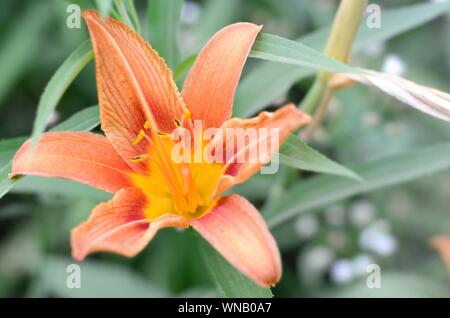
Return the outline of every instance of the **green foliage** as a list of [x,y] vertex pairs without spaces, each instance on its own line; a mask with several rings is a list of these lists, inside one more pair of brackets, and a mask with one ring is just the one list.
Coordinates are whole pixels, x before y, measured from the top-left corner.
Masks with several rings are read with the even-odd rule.
[[57,107],[58,103],[67,89],[75,78],[93,57],[90,41],[86,41],[77,48],[63,63],[58,69],[48,83],[40,99],[36,116],[33,127],[32,139],[34,144],[38,141],[47,124],[49,117]]
[[177,39],[181,8],[183,4],[183,0],[164,1],[166,0],[153,0],[149,2],[148,15],[150,38],[153,46],[163,58],[165,58],[167,64],[173,69],[178,64],[178,56]]
[[446,143],[419,148],[357,165],[352,170],[362,177],[363,183],[332,176],[319,176],[298,184],[289,189],[279,200],[278,204],[264,214],[270,226],[274,226],[288,220],[297,214],[322,207],[334,202],[362,193],[405,182],[450,168],[450,144]]
[[261,288],[238,271],[232,266],[206,242],[199,237],[199,244],[204,254],[205,260],[209,267],[210,271],[216,282],[220,291],[224,297],[241,298],[271,298],[273,295],[270,289]]
[[[334,96],[322,129],[307,144],[294,136],[289,137],[280,150],[281,168],[278,175],[257,175],[230,191],[243,195],[260,209],[278,241],[283,257],[283,280],[273,290],[274,296],[367,297],[446,297],[449,293],[446,269],[436,253],[429,248],[428,239],[435,234],[449,233],[450,135],[448,124],[412,111],[386,96],[359,86],[344,90]],[[273,297],[272,290],[260,288],[236,270],[208,244],[192,231],[163,230],[139,256],[131,260],[105,253],[97,254],[81,264],[82,289],[67,289],[67,266],[74,262],[70,257],[69,230],[87,218],[91,209],[99,202],[111,199],[112,195],[72,181],[29,176],[18,179],[10,179],[11,159],[29,135],[35,143],[45,131],[91,131],[99,126],[99,106],[83,107],[97,103],[93,72],[81,72],[85,67],[92,69],[92,50],[89,41],[79,44],[86,36],[86,30],[65,30],[65,3],[49,0],[45,5],[34,1],[2,1],[0,7],[0,69],[2,73],[0,84],[0,199],[0,296],[69,297],[197,297],[220,295],[226,297]],[[291,0],[273,1],[210,0],[187,3],[181,0],[166,1],[97,0],[79,2],[85,10],[95,5],[104,16],[113,15],[150,39],[152,45],[168,63],[178,84],[182,83],[200,48],[218,29],[233,22],[248,21],[264,26],[264,32],[258,36],[235,97],[234,115],[246,118],[262,110],[272,110],[288,100],[300,104],[310,87],[310,80],[317,70],[336,72],[359,72],[357,68],[337,62],[321,53],[329,33],[334,6],[320,6],[317,2]],[[349,64],[379,70],[387,55],[396,55],[405,63],[406,77],[418,80],[422,84],[448,90],[449,72],[449,20],[450,3],[422,3],[406,0],[403,8],[394,7],[392,1],[379,0],[383,6],[381,28],[370,28],[363,23],[353,46],[354,57]],[[340,260],[348,261],[361,255],[370,257],[382,268],[380,289],[367,289],[364,275],[345,283],[337,284],[333,277],[333,265]],[[381,255],[361,245],[361,232],[375,228],[381,224],[389,230],[398,244],[394,254]],[[354,214],[363,209],[374,218],[363,226],[354,223]],[[318,263],[309,257],[316,250],[329,252],[330,262]],[[304,235],[305,223],[307,232],[316,228],[316,234]],[[63,120],[48,122],[55,114]],[[374,53],[373,44],[378,44],[378,52]],[[336,218],[336,210],[345,216]],[[67,52],[73,52],[61,63]]]

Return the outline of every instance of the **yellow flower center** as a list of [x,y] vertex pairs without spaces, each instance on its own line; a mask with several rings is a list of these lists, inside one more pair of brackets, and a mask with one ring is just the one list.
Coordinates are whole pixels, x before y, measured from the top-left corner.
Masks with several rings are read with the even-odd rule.
[[[148,200],[148,206],[145,211],[145,214],[148,219],[152,220],[164,214],[176,214],[184,217],[187,221],[198,218],[202,216],[213,208],[217,200],[214,196],[214,192],[218,181],[223,172],[224,165],[219,163],[210,163],[204,162],[196,163],[175,161],[172,156],[172,150],[175,144],[169,135],[151,132],[149,137],[146,131],[150,128],[147,122],[132,144],[136,144],[145,138],[149,141],[149,149],[148,153],[132,158],[133,162],[148,161],[148,166],[149,172],[147,175],[135,173],[132,177],[134,185],[143,191]],[[179,121],[175,121],[177,127],[180,125]]]

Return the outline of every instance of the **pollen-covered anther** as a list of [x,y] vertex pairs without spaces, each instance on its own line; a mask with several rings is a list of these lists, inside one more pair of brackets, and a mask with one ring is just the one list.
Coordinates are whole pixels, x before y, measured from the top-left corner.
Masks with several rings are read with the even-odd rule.
[[183,125],[189,120],[191,119],[191,113],[189,109],[187,108],[185,108],[183,114],[183,119],[182,121]]
[[140,130],[139,134],[138,134],[134,140],[131,141],[132,145],[136,145],[140,143],[145,137],[146,134],[144,130]]
[[166,133],[158,131],[157,132],[158,136],[160,136],[160,137],[169,139],[171,138],[171,134]]
[[141,162],[146,160],[150,159],[150,156],[147,154],[140,154],[142,155],[138,155],[131,158],[131,161],[135,163]]

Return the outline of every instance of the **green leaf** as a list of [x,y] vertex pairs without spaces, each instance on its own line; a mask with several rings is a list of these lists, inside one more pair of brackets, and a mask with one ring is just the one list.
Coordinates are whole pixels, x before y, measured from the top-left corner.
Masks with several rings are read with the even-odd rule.
[[0,45],[0,67],[2,79],[0,82],[0,102],[8,92],[15,84],[31,64],[35,62],[36,56],[39,51],[41,38],[46,21],[48,21],[49,11],[45,7],[38,3],[34,2],[32,6],[27,6],[23,12],[19,12],[19,16],[13,19],[14,23],[6,29],[2,29],[2,41]]
[[16,137],[16,138],[1,140],[0,143],[0,167],[2,167],[10,162],[14,155],[18,149],[24,142],[26,139],[26,137]]
[[[144,298],[151,297],[169,297],[168,292],[158,287],[154,286],[143,277],[133,272],[127,267],[96,261],[85,261],[80,264],[76,264],[73,259],[56,256],[50,256],[42,270],[40,280],[40,286],[36,287],[44,293],[60,297],[119,297]],[[75,283],[76,268],[70,266],[79,266],[80,284],[80,288],[70,288],[69,283]]]
[[[14,192],[64,194],[79,196],[84,195],[102,200],[109,199],[110,196],[104,192],[93,189],[87,186],[64,180],[49,179],[40,177],[21,178],[18,189],[14,189]],[[0,141],[0,172],[0,198],[12,189],[18,180],[11,180],[8,175],[11,170],[11,166],[10,162],[18,149],[25,141],[27,137],[17,137]],[[92,106],[78,112],[65,121],[54,127],[51,131],[89,131],[99,125],[99,110],[98,106]]]
[[222,28],[232,23],[236,15],[236,11],[240,8],[241,5],[239,0],[210,0],[205,2],[205,6],[197,27],[197,31],[200,43],[203,44],[207,42],[210,37]]
[[198,241],[206,262],[215,281],[220,291],[224,297],[243,298],[270,298],[274,296],[269,288],[262,288],[258,286],[238,271],[221,256],[216,252],[212,246],[211,246],[198,235]]
[[135,26],[136,32],[140,34],[141,32],[140,20],[135,7],[134,0],[124,0],[125,7],[128,13],[129,14],[134,26]]
[[328,56],[301,43],[278,36],[264,33],[260,33],[255,41],[255,42],[250,53],[250,57],[273,61],[283,63],[313,68],[319,70],[332,72],[355,73],[359,73],[358,69],[352,67]]
[[363,183],[332,176],[318,176],[297,184],[282,194],[277,202],[266,211],[265,217],[272,228],[304,212],[315,209],[319,209],[337,201],[359,194],[398,184],[450,168],[450,143],[443,143],[412,150],[389,156],[376,160],[360,164],[351,169],[364,179]]
[[33,144],[36,144],[41,135],[44,131],[49,117],[55,109],[58,103],[69,86],[76,77],[86,65],[93,57],[90,41],[87,41],[82,44],[65,60],[52,77],[48,83],[40,99],[38,106],[37,114],[34,121],[32,136],[31,136]]
[[[284,94],[294,83],[316,73],[313,69],[298,67],[293,67],[289,65],[276,63],[265,63],[255,68],[246,76],[242,80],[237,90],[235,100],[234,114],[239,117],[248,117],[264,108],[274,100]],[[365,25],[362,26],[353,45],[353,52],[358,52],[365,48],[371,44],[389,39],[409,30],[426,23],[450,10],[450,3],[423,3],[425,4],[410,5],[408,7],[383,11],[382,20],[383,28],[369,28]],[[304,44],[314,49],[321,50],[325,44],[330,27],[328,27],[297,39]]]
[[113,6],[113,0],[95,0],[96,7],[97,7],[102,17],[107,17],[110,13]]
[[351,170],[333,161],[312,148],[295,136],[290,136],[285,142],[280,149],[279,157],[280,163],[294,168],[321,173],[337,175],[353,179],[358,181],[362,181],[361,177]]
[[137,18],[136,10],[135,10],[133,1],[131,0],[114,0],[115,6],[117,10],[116,15],[118,12],[118,14],[117,18],[131,29],[137,32],[138,33],[140,33],[140,26],[139,21]]
[[181,81],[187,73],[187,72],[191,67],[194,63],[198,55],[194,54],[184,59],[178,66],[175,71],[174,75],[174,79],[177,83]]
[[149,4],[148,15],[150,31],[150,36],[152,45],[155,49],[166,61],[169,67],[172,69],[177,65],[178,56],[177,39],[177,31],[179,26],[181,10],[183,4],[183,0],[173,0],[169,1],[165,0],[152,0]]
[[1,168],[0,171],[0,198],[1,198],[7,193],[10,191],[17,181],[17,179],[12,179],[8,176],[11,170],[11,165],[10,163]]
[[100,201],[105,201],[111,199],[111,194],[103,191],[92,188],[90,186],[72,181],[61,179],[32,176],[28,176],[21,179],[15,186],[15,187],[9,190],[12,193],[30,193],[52,195],[62,195],[75,198],[80,197],[94,199]]
[[52,128],[51,131],[89,131],[97,127],[100,123],[100,117],[98,104],[84,109],[78,112],[73,115],[68,119]]

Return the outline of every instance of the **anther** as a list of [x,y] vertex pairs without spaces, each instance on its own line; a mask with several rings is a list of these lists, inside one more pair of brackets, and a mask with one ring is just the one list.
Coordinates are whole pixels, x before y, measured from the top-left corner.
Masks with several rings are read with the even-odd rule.
[[138,155],[131,158],[131,161],[135,163],[141,162],[149,159],[149,155],[147,154],[140,154],[142,155]]
[[138,144],[144,139],[145,135],[146,135],[144,130],[140,130],[140,131],[136,138],[131,142],[133,146]]
[[171,135],[163,132],[157,131],[157,134],[162,137],[165,138],[169,138],[170,136]]
[[189,120],[191,117],[191,113],[189,109],[187,108],[184,109],[183,117],[183,121]]
[[174,120],[175,125],[177,128],[181,126],[181,122],[176,118]]
[[147,121],[145,122],[143,127],[145,128],[143,129],[149,129],[151,126],[150,121]]

